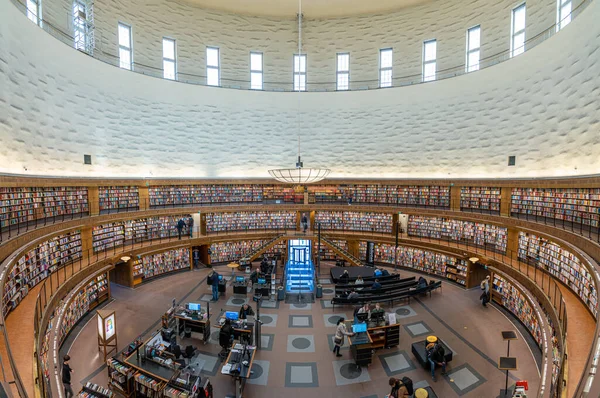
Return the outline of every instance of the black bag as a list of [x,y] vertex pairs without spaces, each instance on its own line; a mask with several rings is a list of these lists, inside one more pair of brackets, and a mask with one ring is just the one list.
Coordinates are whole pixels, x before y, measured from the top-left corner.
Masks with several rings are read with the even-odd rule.
[[411,395],[414,393],[413,388],[413,380],[406,376],[404,376],[401,380],[403,384],[406,388],[409,395]]

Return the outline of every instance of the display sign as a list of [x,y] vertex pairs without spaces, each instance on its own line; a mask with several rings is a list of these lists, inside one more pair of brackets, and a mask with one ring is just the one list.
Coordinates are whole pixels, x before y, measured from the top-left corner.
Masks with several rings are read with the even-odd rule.
[[370,266],[374,266],[374,242],[369,242],[368,240],[367,244],[366,253],[366,265]]
[[98,315],[98,335],[100,340],[105,341],[111,341],[116,333],[116,326],[115,311],[100,310],[97,311]]

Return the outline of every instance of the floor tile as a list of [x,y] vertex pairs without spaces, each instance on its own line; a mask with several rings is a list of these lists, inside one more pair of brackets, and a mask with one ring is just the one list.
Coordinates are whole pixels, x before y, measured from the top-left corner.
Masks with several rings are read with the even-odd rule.
[[381,355],[378,356],[384,369],[389,377],[394,376],[407,371],[416,369],[416,368],[410,359],[405,351],[398,351],[393,353]]
[[212,300],[212,294],[205,294],[200,297],[199,301],[205,301],[207,302]]
[[[333,349],[335,344],[334,342],[335,334],[328,334],[327,337],[328,338],[329,350],[333,352]],[[349,344],[345,341],[343,346],[341,346],[340,350],[346,350],[349,348]]]
[[254,359],[251,371],[253,372],[247,380],[249,384],[261,385],[266,386],[268,382],[268,378],[270,365],[269,361],[262,360],[258,360]]
[[337,321],[343,316],[346,320],[349,319],[345,313],[334,313],[330,314],[323,314],[325,326],[328,327],[336,327],[337,325]]
[[333,308],[333,303],[332,305],[331,300],[327,299],[322,299],[321,301],[320,299],[321,307],[322,309],[326,309]]
[[199,352],[197,356],[201,360],[205,361],[202,371],[203,374],[211,375],[212,376],[216,375],[220,363],[217,355],[204,352]]
[[464,364],[455,368],[448,370],[448,375],[444,377],[444,378],[458,395],[464,395],[477,388],[486,382],[486,380],[468,364]]
[[310,303],[300,303],[298,304],[289,304],[290,308],[290,310],[305,310],[309,311],[312,310],[312,304]]
[[272,351],[273,347],[274,339],[275,335],[273,334],[269,334],[261,333],[261,350],[264,351]]
[[287,352],[315,352],[315,346],[314,335],[288,335],[287,344]]
[[408,334],[412,337],[416,337],[430,334],[432,331],[430,327],[424,322],[422,321],[404,325],[404,327]]
[[313,327],[313,323],[312,316],[310,315],[289,315],[289,322],[288,327],[293,328],[311,328]]
[[370,376],[368,372],[367,367],[359,367],[355,365],[354,361],[350,360],[341,360],[339,361],[333,361],[333,366],[334,374],[337,386],[360,383],[367,382],[371,380]]
[[318,387],[318,379],[317,366],[316,362],[302,362],[298,363],[288,362],[286,364],[285,387]]
[[263,299],[261,302],[261,308],[278,309],[279,309],[279,301],[275,301],[265,300]]
[[233,296],[228,299],[225,305],[229,306],[240,307],[244,304],[249,303],[250,298],[243,296]]
[[410,317],[417,315],[417,314],[410,305],[406,305],[404,306],[397,307],[392,309],[392,311],[396,313],[396,318],[398,319],[402,319]]
[[262,314],[261,312],[260,319],[263,323],[262,322],[262,327],[276,327],[278,318],[277,314],[268,313],[270,314]]

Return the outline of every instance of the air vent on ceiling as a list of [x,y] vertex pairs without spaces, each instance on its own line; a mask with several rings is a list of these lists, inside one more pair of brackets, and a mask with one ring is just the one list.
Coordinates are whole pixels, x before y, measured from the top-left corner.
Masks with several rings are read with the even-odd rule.
[[515,166],[516,162],[516,156],[509,156],[508,159],[508,166]]
[[84,164],[89,165],[93,164],[92,163],[92,160],[91,155],[84,155]]

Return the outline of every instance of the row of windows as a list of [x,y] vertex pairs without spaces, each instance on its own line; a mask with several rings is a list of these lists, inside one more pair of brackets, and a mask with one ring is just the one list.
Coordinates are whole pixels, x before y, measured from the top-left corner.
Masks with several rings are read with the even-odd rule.
[[[511,22],[510,57],[522,54],[525,48],[526,4],[524,3],[512,9]],[[74,0],[73,5],[73,32],[75,49],[87,50],[88,42],[87,24],[88,20],[86,5],[80,0]],[[481,54],[481,27],[478,25],[467,30],[465,70],[471,72],[479,69]],[[131,70],[133,65],[132,34],[131,26],[119,22],[118,27],[118,40],[119,64],[121,68]],[[422,61],[422,78],[424,82],[435,80],[437,71],[437,41],[433,39],[423,42]],[[177,74],[176,40],[164,37],[162,42],[163,46],[163,78],[176,80]],[[386,48],[379,51],[379,87],[393,87],[393,48]],[[206,84],[216,86],[220,85],[220,50],[216,47],[206,47]],[[336,90],[348,90],[350,82],[350,53],[337,53],[336,66]],[[295,54],[293,58],[293,83],[295,91],[305,91],[307,79],[307,54]],[[259,90],[263,89],[263,52],[250,52],[250,88]],[[556,31],[560,30],[571,21],[572,0],[557,0],[557,18]],[[41,0],[27,0],[27,17],[37,24],[41,24]]]

